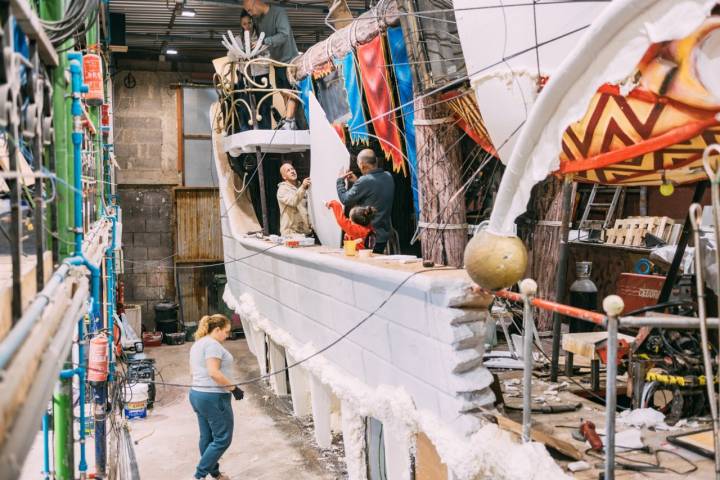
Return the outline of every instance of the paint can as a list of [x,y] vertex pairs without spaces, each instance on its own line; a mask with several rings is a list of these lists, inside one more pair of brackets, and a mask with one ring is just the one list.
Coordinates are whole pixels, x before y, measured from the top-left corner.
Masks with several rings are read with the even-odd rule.
[[147,417],[148,388],[148,384],[144,383],[137,383],[136,384],[125,386],[124,395],[125,404],[124,411],[126,419],[141,419]]
[[347,256],[356,256],[357,254],[357,242],[354,240],[345,240],[343,244],[344,248],[344,254]]

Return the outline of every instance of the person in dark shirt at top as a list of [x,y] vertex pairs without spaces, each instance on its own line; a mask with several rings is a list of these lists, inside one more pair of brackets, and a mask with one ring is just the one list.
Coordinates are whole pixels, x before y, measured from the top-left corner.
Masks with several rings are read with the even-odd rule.
[[[265,35],[263,43],[268,46],[271,59],[284,63],[288,63],[299,54],[290,24],[286,10],[280,6],[267,4],[262,0],[243,0],[243,6],[254,18],[257,29]],[[280,128],[290,130],[297,129],[295,118],[297,107],[297,101],[288,95],[284,95],[286,99],[286,109],[285,118]],[[275,67],[276,89],[294,89],[287,78],[287,67]]]

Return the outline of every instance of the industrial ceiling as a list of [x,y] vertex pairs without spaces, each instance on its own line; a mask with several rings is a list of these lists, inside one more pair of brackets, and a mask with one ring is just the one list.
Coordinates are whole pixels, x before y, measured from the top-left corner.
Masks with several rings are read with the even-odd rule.
[[[109,6],[110,12],[124,14],[126,24],[125,29],[128,52],[120,55],[130,58],[156,59],[169,48],[177,51],[176,57],[178,61],[191,62],[202,62],[225,54],[219,42],[223,33],[230,29],[234,32],[240,31],[240,13],[242,9],[242,0],[188,0],[184,2],[177,0],[111,0]],[[328,0],[282,0],[268,3],[282,5],[287,9],[298,47],[302,51],[331,34],[332,30],[324,23],[328,10]],[[374,3],[369,0],[347,0],[348,5],[356,17]],[[181,16],[182,8],[189,8],[196,14],[192,17]]]

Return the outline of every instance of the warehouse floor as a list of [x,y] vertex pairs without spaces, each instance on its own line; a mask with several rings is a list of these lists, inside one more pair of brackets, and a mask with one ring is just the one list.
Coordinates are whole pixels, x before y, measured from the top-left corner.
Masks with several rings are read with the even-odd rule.
[[[283,404],[263,385],[251,385],[245,389],[246,397],[242,402],[233,401],[235,424],[233,443],[221,460],[221,470],[233,479],[280,479],[284,478],[332,480],[345,477],[338,468],[338,459],[330,452],[320,452],[310,440],[311,433],[302,422],[287,414]],[[187,389],[158,386],[158,395],[155,407],[147,419],[131,422],[131,430],[141,476],[148,479],[170,478],[175,479],[191,478],[197,461],[198,426],[187,397]],[[155,358],[164,381],[171,383],[186,383],[190,381],[188,355],[191,343],[180,346],[165,346],[149,349],[148,354]],[[226,342],[225,345],[236,358],[235,374],[238,379],[253,377],[258,374],[255,358],[248,350],[244,340]],[[21,480],[37,479],[42,469],[42,443],[39,435],[28,457]]]

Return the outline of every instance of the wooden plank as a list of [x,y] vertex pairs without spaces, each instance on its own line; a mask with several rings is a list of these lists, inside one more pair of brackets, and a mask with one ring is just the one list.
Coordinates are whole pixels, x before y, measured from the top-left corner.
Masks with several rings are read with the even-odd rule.
[[187,188],[179,187],[174,189],[176,226],[175,230],[177,251],[176,262],[193,262],[222,261],[223,257],[222,235],[220,215],[219,192],[217,188]]
[[12,14],[15,16],[18,23],[25,34],[31,39],[37,41],[38,45],[38,50],[41,60],[48,66],[54,67],[59,65],[58,55],[54,47],[47,36],[41,24],[39,19],[26,0],[10,0]]
[[416,436],[416,471],[415,480],[448,480],[448,471],[447,467],[442,461],[433,443],[423,432],[419,432]]
[[[12,265],[10,255],[2,255],[0,258],[0,340],[4,337],[10,329],[12,322]],[[25,309],[34,298],[37,292],[36,275],[36,256],[28,256],[21,259],[21,270],[22,308]],[[46,281],[52,273],[52,253],[46,250],[44,257]]]
[[[594,360],[599,358],[596,353],[596,345],[601,342],[607,339],[607,332],[599,332],[565,333],[562,337],[562,349],[573,354],[589,358]],[[618,334],[618,338],[630,342],[634,341],[634,337],[623,334]]]
[[[548,447],[554,449],[563,454],[576,460],[582,460],[584,457],[583,452],[570,443],[534,428],[531,428],[531,436],[532,440],[542,443]],[[522,435],[522,425],[506,417],[497,414],[495,417],[500,428],[514,433],[518,435]]]

